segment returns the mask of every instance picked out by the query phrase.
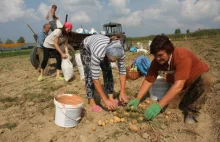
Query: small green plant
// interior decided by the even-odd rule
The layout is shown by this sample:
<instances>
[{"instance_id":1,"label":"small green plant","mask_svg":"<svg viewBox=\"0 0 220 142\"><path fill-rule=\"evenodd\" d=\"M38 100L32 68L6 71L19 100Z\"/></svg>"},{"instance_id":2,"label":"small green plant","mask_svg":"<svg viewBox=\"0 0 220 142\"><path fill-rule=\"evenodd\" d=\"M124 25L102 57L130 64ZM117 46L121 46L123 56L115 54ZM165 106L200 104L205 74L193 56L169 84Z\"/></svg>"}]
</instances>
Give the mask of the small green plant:
<instances>
[{"instance_id":1,"label":"small green plant","mask_svg":"<svg viewBox=\"0 0 220 142\"><path fill-rule=\"evenodd\" d=\"M16 127L18 125L15 123L6 123L2 125L0 125L0 128L7 128L11 130L12 129Z\"/></svg>"}]
</instances>

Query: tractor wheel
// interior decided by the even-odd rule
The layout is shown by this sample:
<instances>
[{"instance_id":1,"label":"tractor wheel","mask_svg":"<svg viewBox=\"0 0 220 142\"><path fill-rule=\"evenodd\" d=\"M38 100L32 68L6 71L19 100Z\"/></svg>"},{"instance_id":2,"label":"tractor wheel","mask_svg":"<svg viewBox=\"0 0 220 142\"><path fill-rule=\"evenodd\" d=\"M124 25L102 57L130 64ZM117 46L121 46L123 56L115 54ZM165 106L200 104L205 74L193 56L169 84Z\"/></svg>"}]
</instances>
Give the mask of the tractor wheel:
<instances>
[{"instance_id":1,"label":"tractor wheel","mask_svg":"<svg viewBox=\"0 0 220 142\"><path fill-rule=\"evenodd\" d=\"M75 57L75 52L74 48L70 45L68 43L68 52L70 55L71 57L72 55L71 61L73 65L74 68L76 66ZM65 51L65 46L63 45L65 44L61 45L61 47L60 47L63 53L65 53L64 49Z\"/></svg>"},{"instance_id":2,"label":"tractor wheel","mask_svg":"<svg viewBox=\"0 0 220 142\"><path fill-rule=\"evenodd\" d=\"M32 49L30 53L30 60L32 65L37 69L39 65L39 59L37 53L37 47L36 47L32 48Z\"/></svg>"}]
</instances>

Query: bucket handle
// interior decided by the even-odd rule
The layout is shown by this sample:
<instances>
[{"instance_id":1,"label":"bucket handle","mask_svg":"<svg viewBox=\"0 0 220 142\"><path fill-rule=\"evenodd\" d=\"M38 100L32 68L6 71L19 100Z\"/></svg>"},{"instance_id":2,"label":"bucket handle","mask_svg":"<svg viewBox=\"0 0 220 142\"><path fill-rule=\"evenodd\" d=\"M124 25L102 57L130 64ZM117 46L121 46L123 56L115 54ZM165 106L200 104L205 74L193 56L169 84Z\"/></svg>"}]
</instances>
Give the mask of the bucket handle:
<instances>
[{"instance_id":1,"label":"bucket handle","mask_svg":"<svg viewBox=\"0 0 220 142\"><path fill-rule=\"evenodd\" d=\"M61 109L58 105L58 107L65 116L70 119L77 122L78 121L82 118L80 117L79 117L76 119L71 118L65 114L62 110L62 107Z\"/></svg>"}]
</instances>

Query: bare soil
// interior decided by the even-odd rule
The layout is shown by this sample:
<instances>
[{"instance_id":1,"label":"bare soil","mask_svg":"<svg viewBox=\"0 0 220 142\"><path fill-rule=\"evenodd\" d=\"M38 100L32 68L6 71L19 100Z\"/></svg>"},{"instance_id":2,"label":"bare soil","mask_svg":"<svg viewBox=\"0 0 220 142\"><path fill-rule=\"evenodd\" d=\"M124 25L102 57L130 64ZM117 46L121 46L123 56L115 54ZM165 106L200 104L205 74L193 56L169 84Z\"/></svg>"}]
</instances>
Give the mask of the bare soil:
<instances>
[{"instance_id":1,"label":"bare soil","mask_svg":"<svg viewBox=\"0 0 220 142\"><path fill-rule=\"evenodd\" d=\"M54 68L50 69L51 73L42 82L38 82L37 79L39 73L31 66L28 55L24 55L15 57L0 58L0 141L5 142L21 142L25 141L38 142L51 142L55 141L60 142L119 142L123 141L130 142L136 141L137 142L177 142L220 142L220 97L219 93L220 85L219 73L220 65L220 38L214 38L212 39L186 40L180 41L173 41L174 45L188 48L198 55L201 59L206 61L210 66L210 71L214 76L216 80L215 84L211 87L211 92L207 101L200 115L198 124L192 125L188 125L184 124L183 113L177 109L170 109L171 114L169 114L167 119L165 113L160 114L154 121L148 122L136 123L139 129L137 132L133 132L128 129L128 126L131 122L130 118L128 121L115 124L108 124L104 126L98 126L97 123L100 119L104 120L113 118L113 112L103 111L99 113L92 113L89 108L87 102L84 81L80 80L79 74L76 67L74 71L75 77L71 82L55 81ZM84 110L85 115L77 126L73 128L61 128L54 123L54 116L55 110L53 102L54 97L63 93L70 94L78 94L84 98ZM130 99L136 95L144 78L142 77L134 81L130 80L126 80L126 92ZM120 90L120 86L118 70L113 68L116 97ZM126 63L128 67L131 64L132 60L141 55L140 53L132 53L126 52ZM152 56L147 54L146 56L152 59Z\"/></svg>"}]
</instances>

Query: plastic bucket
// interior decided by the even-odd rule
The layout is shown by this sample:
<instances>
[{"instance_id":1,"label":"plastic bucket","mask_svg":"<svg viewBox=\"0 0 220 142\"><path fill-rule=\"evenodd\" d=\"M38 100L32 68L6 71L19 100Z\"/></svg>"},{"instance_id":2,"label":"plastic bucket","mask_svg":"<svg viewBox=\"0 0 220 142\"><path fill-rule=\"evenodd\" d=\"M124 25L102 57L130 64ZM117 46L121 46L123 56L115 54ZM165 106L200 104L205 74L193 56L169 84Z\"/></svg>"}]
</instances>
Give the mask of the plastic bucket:
<instances>
[{"instance_id":1,"label":"plastic bucket","mask_svg":"<svg viewBox=\"0 0 220 142\"><path fill-rule=\"evenodd\" d=\"M83 102L79 104L75 105L63 104L57 101L56 97L69 96L74 96L73 94L61 94L63 95L59 95L54 98L55 110L55 124L61 127L74 127L78 125L79 121L81 118L81 114L83 106ZM76 96L78 95L74 95Z\"/></svg>"},{"instance_id":2,"label":"plastic bucket","mask_svg":"<svg viewBox=\"0 0 220 142\"><path fill-rule=\"evenodd\" d=\"M149 91L150 97L152 100L159 100L164 96L171 86L171 84L165 81L167 80L163 77L159 76L158 76L154 83L150 89Z\"/></svg>"}]
</instances>

